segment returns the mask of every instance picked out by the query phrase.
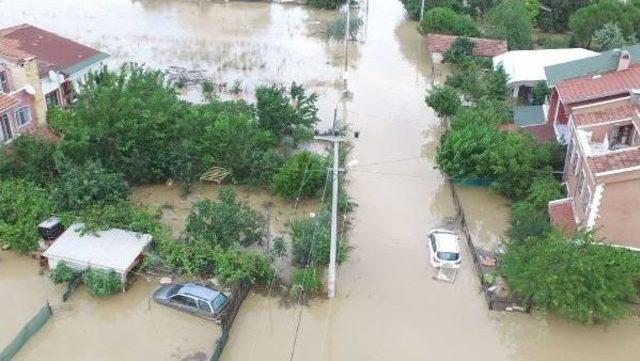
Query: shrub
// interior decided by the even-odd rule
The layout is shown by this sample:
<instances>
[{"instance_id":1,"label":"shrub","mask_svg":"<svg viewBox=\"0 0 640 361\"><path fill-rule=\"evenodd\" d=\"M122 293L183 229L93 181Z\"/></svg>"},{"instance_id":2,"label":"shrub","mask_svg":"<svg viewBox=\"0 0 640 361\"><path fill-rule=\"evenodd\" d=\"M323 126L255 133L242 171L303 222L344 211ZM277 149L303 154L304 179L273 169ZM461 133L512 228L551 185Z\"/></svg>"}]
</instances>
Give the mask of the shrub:
<instances>
[{"instance_id":1,"label":"shrub","mask_svg":"<svg viewBox=\"0 0 640 361\"><path fill-rule=\"evenodd\" d=\"M336 9L342 5L346 3L346 0L306 0L306 4L312 7L327 9Z\"/></svg>"},{"instance_id":2,"label":"shrub","mask_svg":"<svg viewBox=\"0 0 640 361\"><path fill-rule=\"evenodd\" d=\"M260 86L256 88L256 105L258 121L262 128L270 131L276 136L280 138L286 136L294 137L295 140L301 140L308 139L312 134L313 126L318 122L316 102L318 96L314 93L307 95L303 86L298 85L294 82L289 89L273 85L271 86Z\"/></svg>"},{"instance_id":3,"label":"shrub","mask_svg":"<svg viewBox=\"0 0 640 361\"><path fill-rule=\"evenodd\" d=\"M244 246L249 246L263 239L263 221L259 214L245 204L236 201L236 196L233 188L224 187L220 189L217 202L206 200L195 202L193 209L187 220L185 235L189 240L205 242L214 245L219 245L222 249L227 249L237 244Z\"/></svg>"},{"instance_id":4,"label":"shrub","mask_svg":"<svg viewBox=\"0 0 640 361\"><path fill-rule=\"evenodd\" d=\"M505 100L509 99L510 95L509 88L507 84L508 80L508 76L504 70L503 66L499 65L496 69L489 72L486 78L487 85L486 90L487 96L492 99L499 100Z\"/></svg>"},{"instance_id":5,"label":"shrub","mask_svg":"<svg viewBox=\"0 0 640 361\"><path fill-rule=\"evenodd\" d=\"M550 91L546 81L541 81L536 84L532 90L534 102L534 105L542 105L546 102L546 97L550 95Z\"/></svg>"},{"instance_id":6,"label":"shrub","mask_svg":"<svg viewBox=\"0 0 640 361\"><path fill-rule=\"evenodd\" d=\"M58 263L56 268L52 271L51 275L53 282L57 284L71 281L77 276L77 272L68 266L67 267L66 263L62 261Z\"/></svg>"},{"instance_id":7,"label":"shrub","mask_svg":"<svg viewBox=\"0 0 640 361\"><path fill-rule=\"evenodd\" d=\"M460 94L453 87L446 85L442 86L435 86L428 94L425 99L426 103L433 109L439 117L450 117L457 113L462 105L460 98Z\"/></svg>"},{"instance_id":8,"label":"shrub","mask_svg":"<svg viewBox=\"0 0 640 361\"><path fill-rule=\"evenodd\" d=\"M83 274L82 278L83 282L87 287L89 292L92 296L103 297L109 296L123 289L123 285L119 276L113 271L108 271L97 269L91 269Z\"/></svg>"},{"instance_id":9,"label":"shrub","mask_svg":"<svg viewBox=\"0 0 640 361\"><path fill-rule=\"evenodd\" d=\"M121 174L110 172L96 162L90 162L78 167L69 164L64 166L57 185L55 189L55 198L62 209L76 210L84 208L95 203L113 203L127 198L128 194L128 187Z\"/></svg>"},{"instance_id":10,"label":"shrub","mask_svg":"<svg viewBox=\"0 0 640 361\"><path fill-rule=\"evenodd\" d=\"M507 237L514 242L524 241L531 237L543 237L552 230L552 228L546 208L537 207L531 203L522 201L512 204L510 215L509 227L506 233Z\"/></svg>"},{"instance_id":11,"label":"shrub","mask_svg":"<svg viewBox=\"0 0 640 361\"><path fill-rule=\"evenodd\" d=\"M328 164L327 157L308 151L303 151L295 154L286 160L282 168L274 175L271 183L271 187L275 193L287 198L293 199L309 197L317 195L322 189L325 184Z\"/></svg>"},{"instance_id":12,"label":"shrub","mask_svg":"<svg viewBox=\"0 0 640 361\"><path fill-rule=\"evenodd\" d=\"M292 263L296 266L300 267L317 266L321 267L329 265L330 233L330 212L323 210L313 218L299 219L293 221L290 226L290 233L292 240ZM346 260L348 248L343 240L338 240L337 262L339 264Z\"/></svg>"},{"instance_id":13,"label":"shrub","mask_svg":"<svg viewBox=\"0 0 640 361\"><path fill-rule=\"evenodd\" d=\"M466 36L479 36L479 31L475 23L471 17L467 15L461 15L448 8L441 7L437 7L425 12L423 19L420 23L418 29L422 34L435 33Z\"/></svg>"},{"instance_id":14,"label":"shrub","mask_svg":"<svg viewBox=\"0 0 640 361\"><path fill-rule=\"evenodd\" d=\"M300 269L296 269L293 274L292 279L292 284L291 288L297 293L298 292L303 293L309 296L318 295L323 289L323 284L320 278L321 272L317 268L311 267L310 268Z\"/></svg>"},{"instance_id":15,"label":"shrub","mask_svg":"<svg viewBox=\"0 0 640 361\"><path fill-rule=\"evenodd\" d=\"M449 8L457 12L467 11L463 0L425 0L425 4L424 8L426 12L427 11L436 7L440 7ZM421 0L401 0L404 6L407 13L412 20L420 20Z\"/></svg>"},{"instance_id":16,"label":"shrub","mask_svg":"<svg viewBox=\"0 0 640 361\"><path fill-rule=\"evenodd\" d=\"M555 231L544 237L509 243L506 254L501 259L500 273L504 276L512 292L519 294L526 301L531 301L535 306L587 324L607 322L627 315L630 307L627 301L637 294L636 283L640 277L640 257L634 252L624 249L598 244L602 240L596 240L592 234L580 234L569 241Z\"/></svg>"}]
</instances>

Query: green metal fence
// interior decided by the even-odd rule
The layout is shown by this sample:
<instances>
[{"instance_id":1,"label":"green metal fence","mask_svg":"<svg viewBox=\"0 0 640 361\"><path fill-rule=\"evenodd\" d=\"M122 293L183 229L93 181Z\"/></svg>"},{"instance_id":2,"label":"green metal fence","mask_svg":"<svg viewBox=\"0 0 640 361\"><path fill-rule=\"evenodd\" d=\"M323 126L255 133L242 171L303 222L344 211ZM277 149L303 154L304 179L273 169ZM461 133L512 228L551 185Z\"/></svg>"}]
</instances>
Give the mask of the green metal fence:
<instances>
[{"instance_id":1,"label":"green metal fence","mask_svg":"<svg viewBox=\"0 0 640 361\"><path fill-rule=\"evenodd\" d=\"M10 361L28 341L28 340L42 328L53 314L48 301L38 312L18 333L14 338L0 353L0 361Z\"/></svg>"}]
</instances>

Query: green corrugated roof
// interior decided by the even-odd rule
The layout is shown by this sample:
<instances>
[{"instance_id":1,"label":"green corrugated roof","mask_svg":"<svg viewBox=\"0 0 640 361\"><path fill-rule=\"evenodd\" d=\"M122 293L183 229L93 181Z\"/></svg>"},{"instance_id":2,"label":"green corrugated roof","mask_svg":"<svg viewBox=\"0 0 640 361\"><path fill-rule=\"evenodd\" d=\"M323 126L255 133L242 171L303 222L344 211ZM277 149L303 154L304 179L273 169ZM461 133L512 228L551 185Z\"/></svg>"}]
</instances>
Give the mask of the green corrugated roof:
<instances>
[{"instance_id":1,"label":"green corrugated roof","mask_svg":"<svg viewBox=\"0 0 640 361\"><path fill-rule=\"evenodd\" d=\"M534 125L541 124L545 122L544 112L542 106L516 106L513 113L514 119L514 123L519 127L529 126Z\"/></svg>"},{"instance_id":2,"label":"green corrugated roof","mask_svg":"<svg viewBox=\"0 0 640 361\"><path fill-rule=\"evenodd\" d=\"M98 52L97 54L84 60L61 70L63 74L71 75L99 62L109 57L108 53Z\"/></svg>"},{"instance_id":3,"label":"green corrugated roof","mask_svg":"<svg viewBox=\"0 0 640 361\"><path fill-rule=\"evenodd\" d=\"M631 46L626 46L621 48L608 51L595 56L569 62L549 66L545 67L546 78L549 86L553 86L559 81L583 76L600 74L617 69L620 50L627 50L630 54L631 65L640 63L640 44L636 44Z\"/></svg>"}]
</instances>

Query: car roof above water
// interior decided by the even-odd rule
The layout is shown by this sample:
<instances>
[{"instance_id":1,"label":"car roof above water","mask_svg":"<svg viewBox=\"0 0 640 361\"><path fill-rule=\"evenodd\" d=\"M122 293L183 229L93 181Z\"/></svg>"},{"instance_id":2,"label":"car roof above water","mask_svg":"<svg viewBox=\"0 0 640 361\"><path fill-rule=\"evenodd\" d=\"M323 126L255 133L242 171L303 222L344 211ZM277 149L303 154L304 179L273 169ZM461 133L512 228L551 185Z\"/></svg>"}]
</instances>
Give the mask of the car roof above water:
<instances>
[{"instance_id":1,"label":"car roof above water","mask_svg":"<svg viewBox=\"0 0 640 361\"><path fill-rule=\"evenodd\" d=\"M443 252L450 252L459 253L459 249L458 242L456 234L449 231L439 230L434 230L433 232L435 236L438 247L438 251Z\"/></svg>"},{"instance_id":2,"label":"car roof above water","mask_svg":"<svg viewBox=\"0 0 640 361\"><path fill-rule=\"evenodd\" d=\"M178 292L178 294L193 296L206 300L211 301L221 293L219 292L199 284L192 283L188 283L183 285Z\"/></svg>"}]
</instances>

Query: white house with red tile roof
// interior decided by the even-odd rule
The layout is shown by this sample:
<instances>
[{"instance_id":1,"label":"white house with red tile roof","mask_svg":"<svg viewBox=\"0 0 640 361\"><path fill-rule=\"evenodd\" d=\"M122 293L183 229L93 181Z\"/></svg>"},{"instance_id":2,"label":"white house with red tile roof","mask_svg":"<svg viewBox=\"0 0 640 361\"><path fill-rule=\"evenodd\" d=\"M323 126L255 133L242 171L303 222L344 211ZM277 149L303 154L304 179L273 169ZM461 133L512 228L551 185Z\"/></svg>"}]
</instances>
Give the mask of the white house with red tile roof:
<instances>
[{"instance_id":1,"label":"white house with red tile roof","mask_svg":"<svg viewBox=\"0 0 640 361\"><path fill-rule=\"evenodd\" d=\"M46 124L46 107L51 106L67 106L75 100L75 90L86 74L90 71L98 68L109 55L29 24L23 24L9 28L0 29L0 73L11 82L15 90L29 85L34 91L34 97L35 117L40 125Z\"/></svg>"},{"instance_id":2,"label":"white house with red tile roof","mask_svg":"<svg viewBox=\"0 0 640 361\"><path fill-rule=\"evenodd\" d=\"M549 203L549 212L552 222L566 231L573 231L577 229L594 230L599 237L603 237L612 244L640 250L640 161L640 92L632 91L630 95L574 107L568 117L568 148L564 172L564 182L567 192L567 198Z\"/></svg>"}]
</instances>

